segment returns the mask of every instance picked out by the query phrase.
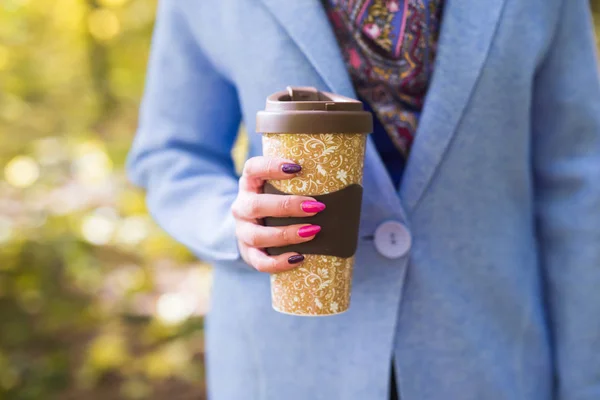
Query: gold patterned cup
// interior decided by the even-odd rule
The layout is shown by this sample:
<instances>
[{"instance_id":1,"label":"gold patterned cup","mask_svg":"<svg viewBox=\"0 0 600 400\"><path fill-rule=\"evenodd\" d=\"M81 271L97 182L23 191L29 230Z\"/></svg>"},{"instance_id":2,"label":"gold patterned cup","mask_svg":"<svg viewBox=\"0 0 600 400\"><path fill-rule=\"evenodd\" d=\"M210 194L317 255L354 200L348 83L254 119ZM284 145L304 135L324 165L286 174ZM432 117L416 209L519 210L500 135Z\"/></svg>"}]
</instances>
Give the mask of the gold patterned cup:
<instances>
[{"instance_id":1,"label":"gold patterned cup","mask_svg":"<svg viewBox=\"0 0 600 400\"><path fill-rule=\"evenodd\" d=\"M311 242L279 248L266 249L272 254L280 254L286 251L297 251L305 256L304 262L297 268L271 276L272 307L277 311L288 314L308 316L321 316L341 313L349 309L354 255L357 244L366 135L372 131L372 115L362 109L362 102L329 93L319 92L313 88L289 88L284 92L275 93L267 99L267 109L257 114L257 131L263 133L263 152L264 156L290 159L302 166L302 170L291 179L267 181L266 186L274 193L312 196L328 205L318 218L323 218L325 222L321 232ZM265 219L267 225L289 225L285 218ZM299 223L311 223L311 217L306 217Z\"/></svg>"}]
</instances>

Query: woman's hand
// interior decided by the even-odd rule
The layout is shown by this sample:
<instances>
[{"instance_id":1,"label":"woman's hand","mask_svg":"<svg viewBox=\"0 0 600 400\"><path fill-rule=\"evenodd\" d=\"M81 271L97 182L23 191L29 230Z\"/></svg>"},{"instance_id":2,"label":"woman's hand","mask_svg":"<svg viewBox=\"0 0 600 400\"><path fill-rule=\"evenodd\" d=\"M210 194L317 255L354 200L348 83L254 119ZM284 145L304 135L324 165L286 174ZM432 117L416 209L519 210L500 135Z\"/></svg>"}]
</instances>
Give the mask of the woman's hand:
<instances>
[{"instance_id":1,"label":"woman's hand","mask_svg":"<svg viewBox=\"0 0 600 400\"><path fill-rule=\"evenodd\" d=\"M286 253L276 256L269 256L263 249L269 247L276 247L310 241L320 231L321 227L316 225L304 224L281 227L268 227L261 225L260 220L265 217L296 217L311 216L325 209L325 205L310 197L293 195L287 195L263 194L263 187L265 180L290 179L301 170L300 166L288 160L258 156L247 160L239 184L239 193L232 206L232 213L236 221L236 234L240 251L243 259L260 272L275 273L287 270L295 267L304 260L304 255L292 252Z\"/></svg>"}]
</instances>

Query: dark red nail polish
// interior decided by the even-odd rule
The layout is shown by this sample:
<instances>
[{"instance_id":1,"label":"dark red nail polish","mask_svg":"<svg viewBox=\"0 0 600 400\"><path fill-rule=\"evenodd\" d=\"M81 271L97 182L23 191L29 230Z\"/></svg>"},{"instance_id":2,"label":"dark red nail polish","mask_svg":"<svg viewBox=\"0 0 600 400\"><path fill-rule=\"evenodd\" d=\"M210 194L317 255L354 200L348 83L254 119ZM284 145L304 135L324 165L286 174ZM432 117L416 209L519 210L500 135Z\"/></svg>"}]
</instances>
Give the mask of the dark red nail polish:
<instances>
[{"instance_id":1,"label":"dark red nail polish","mask_svg":"<svg viewBox=\"0 0 600 400\"><path fill-rule=\"evenodd\" d=\"M288 262L291 264L295 264L299 263L303 261L305 257L303 255L297 254L299 255L293 255L288 258Z\"/></svg>"},{"instance_id":2,"label":"dark red nail polish","mask_svg":"<svg viewBox=\"0 0 600 400\"><path fill-rule=\"evenodd\" d=\"M305 238L313 236L317 234L321 229L321 227L317 225L309 225L299 228L298 233L299 236Z\"/></svg>"},{"instance_id":3,"label":"dark red nail polish","mask_svg":"<svg viewBox=\"0 0 600 400\"><path fill-rule=\"evenodd\" d=\"M284 173L293 174L300 172L302 168L300 165L296 164L288 163L284 163L281 168Z\"/></svg>"},{"instance_id":4,"label":"dark red nail polish","mask_svg":"<svg viewBox=\"0 0 600 400\"><path fill-rule=\"evenodd\" d=\"M326 208L326 204L316 201L306 201L301 203L301 207L304 212L311 213L317 213L322 211Z\"/></svg>"}]
</instances>

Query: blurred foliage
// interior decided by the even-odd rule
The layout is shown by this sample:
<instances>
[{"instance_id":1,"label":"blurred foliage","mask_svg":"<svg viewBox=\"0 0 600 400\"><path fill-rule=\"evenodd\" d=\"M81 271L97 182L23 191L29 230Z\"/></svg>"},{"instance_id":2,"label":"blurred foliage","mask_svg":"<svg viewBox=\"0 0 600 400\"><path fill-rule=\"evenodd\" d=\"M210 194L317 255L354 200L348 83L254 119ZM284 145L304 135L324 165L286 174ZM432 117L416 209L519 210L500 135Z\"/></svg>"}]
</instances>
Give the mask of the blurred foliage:
<instances>
[{"instance_id":1,"label":"blurred foliage","mask_svg":"<svg viewBox=\"0 0 600 400\"><path fill-rule=\"evenodd\" d=\"M156 4L154 0L1 0L0 7L0 179L0 400L91 399L199 399L204 395L202 317L205 311L211 271L153 224L145 208L143 194L127 184L122 167L135 128ZM243 159L244 141L234 151L237 161ZM593 7L600 22L600 0L592 0Z\"/></svg>"},{"instance_id":2,"label":"blurred foliage","mask_svg":"<svg viewBox=\"0 0 600 400\"><path fill-rule=\"evenodd\" d=\"M146 212L142 192L128 185L122 168L135 128L156 5L155 0L1 0L0 11L0 201L0 399L22 400L91 398L113 399L166 398L197 399L203 397L202 324L210 282L210 270L156 227Z\"/></svg>"}]
</instances>

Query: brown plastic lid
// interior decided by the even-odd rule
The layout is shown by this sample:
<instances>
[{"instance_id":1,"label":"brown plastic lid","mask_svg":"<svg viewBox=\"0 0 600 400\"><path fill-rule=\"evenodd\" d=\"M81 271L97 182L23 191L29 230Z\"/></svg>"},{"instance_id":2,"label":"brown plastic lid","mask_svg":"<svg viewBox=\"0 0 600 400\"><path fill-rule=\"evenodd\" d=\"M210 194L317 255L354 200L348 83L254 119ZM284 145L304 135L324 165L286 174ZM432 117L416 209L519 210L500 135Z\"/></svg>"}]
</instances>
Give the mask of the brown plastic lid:
<instances>
[{"instance_id":1,"label":"brown plastic lid","mask_svg":"<svg viewBox=\"0 0 600 400\"><path fill-rule=\"evenodd\" d=\"M332 93L322 92L313 87L287 87L286 91L277 92L268 97L266 103L266 109L257 113L256 124L256 131L263 133L362 133L367 134L372 132L373 128L372 116L370 112L363 110L363 105L360 101Z\"/></svg>"}]
</instances>

